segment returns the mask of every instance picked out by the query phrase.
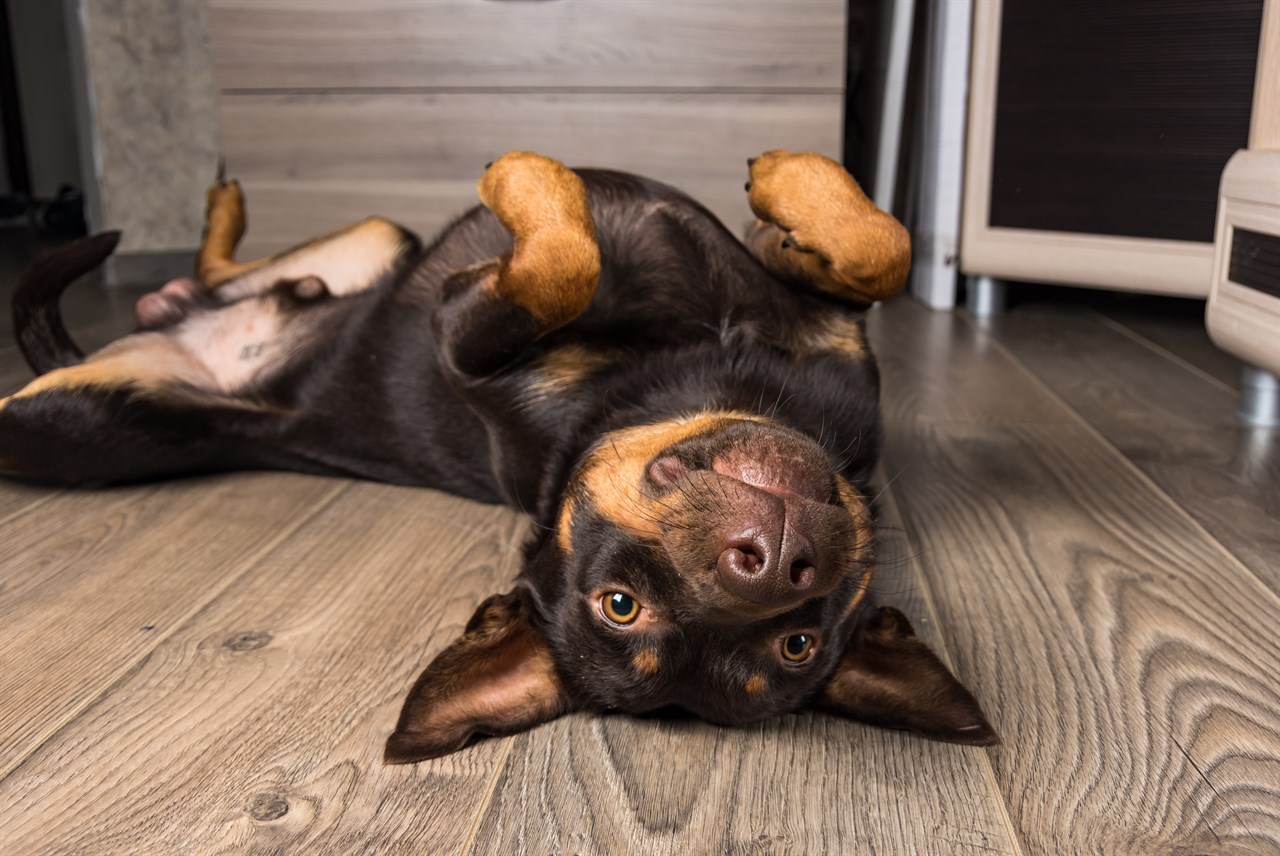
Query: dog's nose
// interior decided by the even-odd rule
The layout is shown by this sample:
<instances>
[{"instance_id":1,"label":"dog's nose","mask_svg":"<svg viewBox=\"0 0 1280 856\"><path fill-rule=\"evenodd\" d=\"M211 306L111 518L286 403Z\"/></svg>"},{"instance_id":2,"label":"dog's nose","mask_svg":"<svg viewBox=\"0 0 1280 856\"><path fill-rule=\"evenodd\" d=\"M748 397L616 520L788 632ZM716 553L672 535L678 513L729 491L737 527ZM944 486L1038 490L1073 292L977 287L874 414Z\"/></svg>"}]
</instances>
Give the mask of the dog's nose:
<instances>
[{"instance_id":1,"label":"dog's nose","mask_svg":"<svg viewBox=\"0 0 1280 856\"><path fill-rule=\"evenodd\" d=\"M811 542L787 523L754 524L731 533L723 540L716 570L721 585L729 592L747 601L772 606L782 606L802 600L816 582L817 573L813 563L813 548Z\"/></svg>"}]
</instances>

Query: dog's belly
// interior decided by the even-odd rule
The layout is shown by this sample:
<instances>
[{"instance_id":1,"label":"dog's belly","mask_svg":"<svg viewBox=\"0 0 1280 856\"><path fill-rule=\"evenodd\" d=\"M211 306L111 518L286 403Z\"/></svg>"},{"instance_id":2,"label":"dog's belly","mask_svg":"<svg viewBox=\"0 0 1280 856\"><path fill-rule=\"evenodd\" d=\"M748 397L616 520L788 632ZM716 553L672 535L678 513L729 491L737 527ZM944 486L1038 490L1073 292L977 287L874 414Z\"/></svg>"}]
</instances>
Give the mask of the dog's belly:
<instances>
[{"instance_id":1,"label":"dog's belly","mask_svg":"<svg viewBox=\"0 0 1280 856\"><path fill-rule=\"evenodd\" d=\"M285 363L292 346L285 334L286 321L267 300L249 299L225 307L219 310L192 315L166 334L186 355L203 369L211 388L224 393L233 394L257 384Z\"/></svg>"}]
</instances>

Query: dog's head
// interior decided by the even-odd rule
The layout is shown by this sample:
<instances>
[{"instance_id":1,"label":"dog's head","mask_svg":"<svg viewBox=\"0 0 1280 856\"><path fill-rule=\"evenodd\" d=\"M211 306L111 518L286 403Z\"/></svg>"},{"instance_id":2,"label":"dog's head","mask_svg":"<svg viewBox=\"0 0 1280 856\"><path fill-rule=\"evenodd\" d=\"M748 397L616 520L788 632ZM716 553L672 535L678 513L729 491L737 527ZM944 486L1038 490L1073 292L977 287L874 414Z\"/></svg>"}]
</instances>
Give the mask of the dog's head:
<instances>
[{"instance_id":1,"label":"dog's head","mask_svg":"<svg viewBox=\"0 0 1280 856\"><path fill-rule=\"evenodd\" d=\"M716 723L742 724L808 706L957 743L986 744L997 739L972 696L914 634L902 613L863 602L872 570L872 530L867 500L837 473L828 453L809 437L754 415L716 413L617 431L604 436L578 465L563 498L556 528L534 542L515 590L482 602L463 635L431 662L411 691L385 756L390 763L415 761L456 751L477 736L515 733L571 710L646 712L675 707Z\"/></svg>"}]
</instances>

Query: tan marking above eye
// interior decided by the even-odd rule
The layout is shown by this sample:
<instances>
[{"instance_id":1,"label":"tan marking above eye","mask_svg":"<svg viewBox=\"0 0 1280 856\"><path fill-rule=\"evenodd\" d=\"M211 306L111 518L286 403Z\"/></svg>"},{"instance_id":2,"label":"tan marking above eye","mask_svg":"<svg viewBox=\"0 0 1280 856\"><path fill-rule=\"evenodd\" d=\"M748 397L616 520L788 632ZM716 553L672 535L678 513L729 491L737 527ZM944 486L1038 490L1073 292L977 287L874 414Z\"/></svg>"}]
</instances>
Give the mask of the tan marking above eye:
<instances>
[{"instance_id":1,"label":"tan marking above eye","mask_svg":"<svg viewBox=\"0 0 1280 856\"><path fill-rule=\"evenodd\" d=\"M570 496L565 498L560 510L557 525L557 542L566 555L572 555L572 523L577 501Z\"/></svg>"},{"instance_id":2,"label":"tan marking above eye","mask_svg":"<svg viewBox=\"0 0 1280 856\"><path fill-rule=\"evenodd\" d=\"M747 681L744 686L745 692L750 695L757 695L763 692L767 689L768 683L764 675L755 672Z\"/></svg>"},{"instance_id":3,"label":"tan marking above eye","mask_svg":"<svg viewBox=\"0 0 1280 856\"><path fill-rule=\"evenodd\" d=\"M657 654L651 650L645 650L635 654L631 661L635 670L647 676L651 676L657 673L660 667L660 660Z\"/></svg>"}]
</instances>

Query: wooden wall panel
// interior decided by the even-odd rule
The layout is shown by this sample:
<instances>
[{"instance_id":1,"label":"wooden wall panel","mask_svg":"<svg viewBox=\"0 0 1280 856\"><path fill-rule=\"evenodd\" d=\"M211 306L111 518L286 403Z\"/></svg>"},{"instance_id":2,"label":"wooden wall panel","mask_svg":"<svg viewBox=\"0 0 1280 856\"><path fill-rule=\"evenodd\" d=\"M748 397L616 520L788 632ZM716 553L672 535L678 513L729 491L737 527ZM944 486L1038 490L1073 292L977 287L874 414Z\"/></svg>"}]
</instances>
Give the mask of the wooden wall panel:
<instances>
[{"instance_id":1,"label":"wooden wall panel","mask_svg":"<svg viewBox=\"0 0 1280 856\"><path fill-rule=\"evenodd\" d=\"M790 0L786 4L732 0L559 0L500 2L493 0L363 0L359 3L318 0L208 0L216 71L223 89L504 87L539 88L626 87L630 88L843 89L846 0Z\"/></svg>"},{"instance_id":2,"label":"wooden wall panel","mask_svg":"<svg viewBox=\"0 0 1280 856\"><path fill-rule=\"evenodd\" d=\"M512 93L226 94L221 103L223 142L229 173L242 181L248 194L250 226L245 252L275 250L375 212L386 215L428 235L476 201L475 184L486 162L513 148L534 150L576 166L599 166L633 171L674 184L708 205L736 234L750 219L743 190L747 158L770 148L808 149L840 157L842 96L835 94Z\"/></svg>"}]
</instances>

